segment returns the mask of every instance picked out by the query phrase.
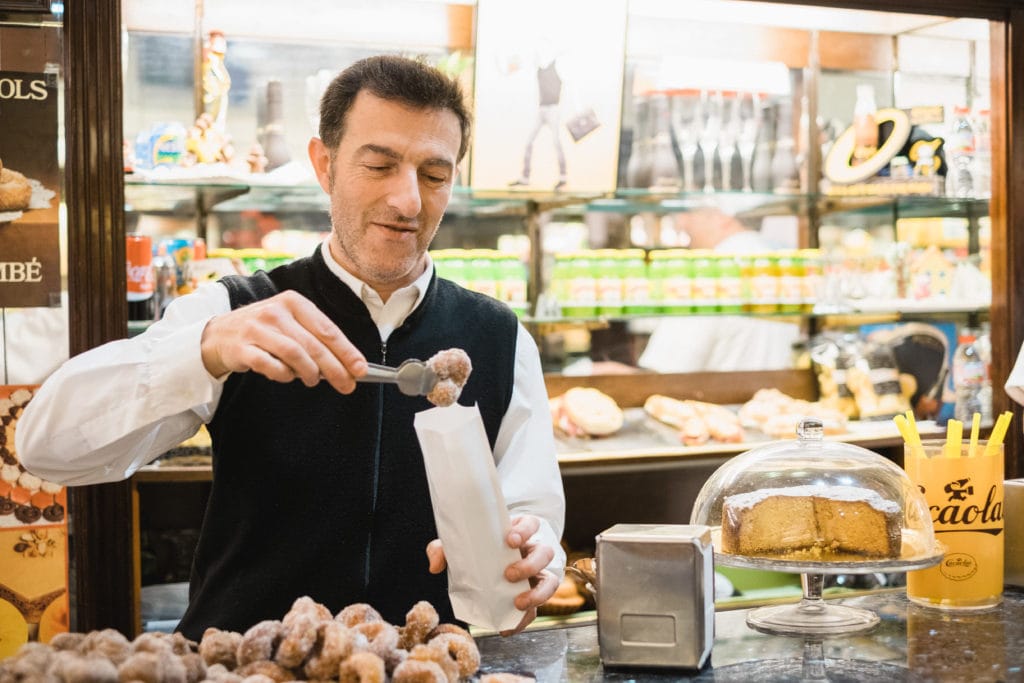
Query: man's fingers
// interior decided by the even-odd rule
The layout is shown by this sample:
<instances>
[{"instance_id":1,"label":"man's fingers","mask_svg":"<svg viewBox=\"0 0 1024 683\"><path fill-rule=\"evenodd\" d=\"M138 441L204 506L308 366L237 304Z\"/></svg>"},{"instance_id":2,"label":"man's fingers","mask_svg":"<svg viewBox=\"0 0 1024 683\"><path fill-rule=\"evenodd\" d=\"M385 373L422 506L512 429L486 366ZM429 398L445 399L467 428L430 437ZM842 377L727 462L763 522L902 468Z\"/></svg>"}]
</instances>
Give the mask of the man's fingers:
<instances>
[{"instance_id":1,"label":"man's fingers","mask_svg":"<svg viewBox=\"0 0 1024 683\"><path fill-rule=\"evenodd\" d=\"M517 609L526 610L537 607L544 603L554 594L558 587L559 582L555 575L547 571L543 571L535 577L536 581L530 590L525 591L516 596L514 603Z\"/></svg>"},{"instance_id":2,"label":"man's fingers","mask_svg":"<svg viewBox=\"0 0 1024 683\"><path fill-rule=\"evenodd\" d=\"M366 373L366 359L336 325L308 299L295 291L286 291L267 299L213 318L204 331L202 343L203 363L212 375L219 376L228 371L255 371L275 381L290 382L297 378L307 386L314 386L324 379L340 392L349 393L355 389L355 378Z\"/></svg>"},{"instance_id":3,"label":"man's fingers","mask_svg":"<svg viewBox=\"0 0 1024 683\"><path fill-rule=\"evenodd\" d=\"M442 543L439 539L435 539L428 544L426 548L426 552L429 563L429 571L433 574L438 574L445 570L447 565Z\"/></svg>"},{"instance_id":4,"label":"man's fingers","mask_svg":"<svg viewBox=\"0 0 1024 683\"><path fill-rule=\"evenodd\" d=\"M521 548L540 528L540 522L538 518L532 515L523 515L512 519L512 524L509 532L506 536L506 541L510 548Z\"/></svg>"},{"instance_id":5,"label":"man's fingers","mask_svg":"<svg viewBox=\"0 0 1024 683\"><path fill-rule=\"evenodd\" d=\"M367 369L365 357L327 316L308 300L298 294L293 297L288 297L285 301L294 314L295 320L321 344L327 354L321 355L322 351L318 349L316 356L321 361L320 366L324 376L333 386L337 383L346 386L356 378L364 375Z\"/></svg>"},{"instance_id":6,"label":"man's fingers","mask_svg":"<svg viewBox=\"0 0 1024 683\"><path fill-rule=\"evenodd\" d=\"M504 572L506 580L514 582L533 577L537 575L548 566L554 557L554 551L550 546L543 544L531 544L523 547L523 558L509 565Z\"/></svg>"}]
</instances>

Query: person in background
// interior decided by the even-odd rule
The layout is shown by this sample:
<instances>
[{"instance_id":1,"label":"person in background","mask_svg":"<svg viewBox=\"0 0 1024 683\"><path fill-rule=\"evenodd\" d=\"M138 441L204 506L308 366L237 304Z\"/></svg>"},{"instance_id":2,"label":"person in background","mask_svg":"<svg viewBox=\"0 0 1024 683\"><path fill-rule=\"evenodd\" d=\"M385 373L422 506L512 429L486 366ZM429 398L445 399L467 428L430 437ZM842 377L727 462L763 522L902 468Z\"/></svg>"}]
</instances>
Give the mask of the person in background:
<instances>
[{"instance_id":1,"label":"person in background","mask_svg":"<svg viewBox=\"0 0 1024 683\"><path fill-rule=\"evenodd\" d=\"M516 630L524 628L559 584L565 560L559 544L564 520L564 500L538 351L510 308L437 277L427 250L450 200L457 167L470 140L470 119L460 87L433 67L401 56L375 56L357 62L335 77L322 98L319 134L307 147L319 184L330 197L331 234L310 256L265 273L223 279L173 301L162 319L136 338L113 342L70 359L45 382L21 418L15 441L24 466L41 477L72 486L122 480L207 424L213 443L213 484L193 563L188 609L177 628L196 641L210 625L241 632L262 620L280 618L298 596L307 595L336 611L355 603L370 603L389 621L400 624L416 601L430 600L444 622L454 620L447 592L445 552L438 541L423 462L413 425L414 414L431 406L424 398L404 396L392 385L356 385L370 362L394 365L451 347L464 348L474 365L460 402L479 406L512 522L505 541L523 557L506 568L507 581L529 580L531 588L515 597L515 606L527 613Z\"/></svg>"},{"instance_id":2,"label":"person in background","mask_svg":"<svg viewBox=\"0 0 1024 683\"><path fill-rule=\"evenodd\" d=\"M692 315L658 320L637 364L642 368L667 373L681 373L711 371L738 371L784 369L792 367L793 345L800 339L800 329L796 324L738 315ZM691 249L709 249L722 253L746 254L769 251L777 247L747 224L733 212L717 206L703 206L676 214L676 226Z\"/></svg>"}]
</instances>

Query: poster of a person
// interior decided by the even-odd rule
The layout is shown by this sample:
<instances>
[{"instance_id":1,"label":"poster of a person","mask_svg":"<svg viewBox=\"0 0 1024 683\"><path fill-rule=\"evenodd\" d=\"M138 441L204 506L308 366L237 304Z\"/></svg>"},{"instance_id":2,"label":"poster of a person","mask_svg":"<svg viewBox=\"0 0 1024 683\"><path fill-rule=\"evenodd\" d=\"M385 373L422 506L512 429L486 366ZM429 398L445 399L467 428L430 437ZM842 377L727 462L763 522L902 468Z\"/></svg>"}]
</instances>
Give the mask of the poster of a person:
<instances>
[{"instance_id":1,"label":"poster of a person","mask_svg":"<svg viewBox=\"0 0 1024 683\"><path fill-rule=\"evenodd\" d=\"M594 17L589 4L580 0L560 0L554 3L531 0L513 4L492 0L478 2L477 51L474 97L475 118L478 124L472 152L471 185L476 189L520 189L536 191L609 191L615 188L625 42L625 1L617 0L608 14L603 9L600 17Z\"/></svg>"}]
</instances>

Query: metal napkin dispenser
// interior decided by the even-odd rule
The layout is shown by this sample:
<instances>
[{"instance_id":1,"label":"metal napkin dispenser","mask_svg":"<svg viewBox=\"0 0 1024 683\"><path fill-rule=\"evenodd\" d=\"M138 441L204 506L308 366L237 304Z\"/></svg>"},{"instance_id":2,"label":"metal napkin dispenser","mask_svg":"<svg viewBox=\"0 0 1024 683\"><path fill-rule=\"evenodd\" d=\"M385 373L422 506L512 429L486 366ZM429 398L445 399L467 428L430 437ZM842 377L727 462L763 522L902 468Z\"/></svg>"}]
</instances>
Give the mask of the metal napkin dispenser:
<instances>
[{"instance_id":1,"label":"metal napkin dispenser","mask_svg":"<svg viewBox=\"0 0 1024 683\"><path fill-rule=\"evenodd\" d=\"M697 525L654 525L618 524L596 536L598 630L601 660L605 666L661 667L699 669L703 666L711 652L714 636L714 584L713 551L709 527Z\"/></svg>"}]
</instances>

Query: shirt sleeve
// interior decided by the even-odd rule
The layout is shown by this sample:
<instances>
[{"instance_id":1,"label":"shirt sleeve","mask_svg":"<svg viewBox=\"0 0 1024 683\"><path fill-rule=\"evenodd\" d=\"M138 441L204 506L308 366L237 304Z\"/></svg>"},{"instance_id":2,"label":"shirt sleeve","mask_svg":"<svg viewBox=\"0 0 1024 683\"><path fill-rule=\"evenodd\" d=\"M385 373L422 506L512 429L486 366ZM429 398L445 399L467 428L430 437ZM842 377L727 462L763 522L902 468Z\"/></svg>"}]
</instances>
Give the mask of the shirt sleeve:
<instances>
[{"instance_id":1,"label":"shirt sleeve","mask_svg":"<svg viewBox=\"0 0 1024 683\"><path fill-rule=\"evenodd\" d=\"M66 485L94 484L122 480L132 475L137 469L194 434L202 423L212 419L226 377L212 378L201 361L200 340L206 324L215 315L231 311L227 288L215 283L172 301L162 318L137 337L110 342L67 360L38 390L18 422L15 437L16 448L24 468L41 478Z\"/></svg>"},{"instance_id":2,"label":"shirt sleeve","mask_svg":"<svg viewBox=\"0 0 1024 683\"><path fill-rule=\"evenodd\" d=\"M511 401L499 429L494 452L497 472L510 515L532 514L542 521L536 539L554 548L555 556L547 568L560 578L564 572L565 554L560 543L565 519L565 498L556 454L547 395L536 344L523 326L518 326L515 373Z\"/></svg>"},{"instance_id":3,"label":"shirt sleeve","mask_svg":"<svg viewBox=\"0 0 1024 683\"><path fill-rule=\"evenodd\" d=\"M1020 404L1024 404L1024 345L1022 345L1010 374L1004 386L1006 393L1016 402Z\"/></svg>"}]
</instances>

